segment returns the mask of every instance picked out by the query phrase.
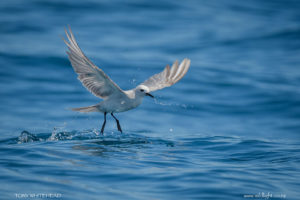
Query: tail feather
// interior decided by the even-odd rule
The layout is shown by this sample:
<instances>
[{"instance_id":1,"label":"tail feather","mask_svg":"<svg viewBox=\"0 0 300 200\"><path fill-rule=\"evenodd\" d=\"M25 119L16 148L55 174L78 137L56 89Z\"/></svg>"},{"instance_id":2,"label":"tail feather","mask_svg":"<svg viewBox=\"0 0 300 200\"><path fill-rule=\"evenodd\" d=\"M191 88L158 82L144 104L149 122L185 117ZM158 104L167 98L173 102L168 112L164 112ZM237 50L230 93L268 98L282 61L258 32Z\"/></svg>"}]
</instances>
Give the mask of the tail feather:
<instances>
[{"instance_id":1,"label":"tail feather","mask_svg":"<svg viewBox=\"0 0 300 200\"><path fill-rule=\"evenodd\" d=\"M99 111L97 107L97 105L93 105L93 106L84 107L76 108L72 108L73 111L86 112L95 112Z\"/></svg>"}]
</instances>

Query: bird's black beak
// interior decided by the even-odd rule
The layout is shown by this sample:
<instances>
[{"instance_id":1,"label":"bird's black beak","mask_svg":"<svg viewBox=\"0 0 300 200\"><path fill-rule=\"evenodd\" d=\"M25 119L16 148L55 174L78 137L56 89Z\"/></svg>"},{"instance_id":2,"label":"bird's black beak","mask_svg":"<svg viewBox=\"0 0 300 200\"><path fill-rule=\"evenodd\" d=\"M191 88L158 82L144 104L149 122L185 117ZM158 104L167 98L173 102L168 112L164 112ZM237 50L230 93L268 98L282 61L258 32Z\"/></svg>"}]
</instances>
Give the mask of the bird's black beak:
<instances>
[{"instance_id":1,"label":"bird's black beak","mask_svg":"<svg viewBox=\"0 0 300 200\"><path fill-rule=\"evenodd\" d=\"M151 97L154 98L154 96L153 95L149 93L145 93L146 95Z\"/></svg>"}]
</instances>

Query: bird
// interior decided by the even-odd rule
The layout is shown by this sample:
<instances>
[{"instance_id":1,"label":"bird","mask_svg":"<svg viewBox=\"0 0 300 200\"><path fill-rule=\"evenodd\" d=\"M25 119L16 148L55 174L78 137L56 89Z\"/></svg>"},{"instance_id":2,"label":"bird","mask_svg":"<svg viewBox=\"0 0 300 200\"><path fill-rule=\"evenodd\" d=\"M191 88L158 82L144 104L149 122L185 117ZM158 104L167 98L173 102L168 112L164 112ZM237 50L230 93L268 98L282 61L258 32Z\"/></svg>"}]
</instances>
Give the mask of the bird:
<instances>
[{"instance_id":1,"label":"bird","mask_svg":"<svg viewBox=\"0 0 300 200\"><path fill-rule=\"evenodd\" d=\"M73 111L84 112L99 112L104 114L104 120L101 129L101 134L103 134L106 123L106 116L109 112L116 122L118 131L122 132L121 126L119 120L115 117L114 113L124 112L135 108L139 106L145 96L154 97L150 92L162 89L166 87L170 87L184 77L188 70L191 62L190 59L186 58L179 64L178 60L175 61L172 66L166 65L163 71L152 76L136 87L129 90L123 90L107 75L89 59L87 57L80 48L69 25L68 29L65 27L65 32L67 39L62 38L68 49L67 52L70 63L84 87L94 95L102 99L100 103L86 107L72 108Z\"/></svg>"}]
</instances>

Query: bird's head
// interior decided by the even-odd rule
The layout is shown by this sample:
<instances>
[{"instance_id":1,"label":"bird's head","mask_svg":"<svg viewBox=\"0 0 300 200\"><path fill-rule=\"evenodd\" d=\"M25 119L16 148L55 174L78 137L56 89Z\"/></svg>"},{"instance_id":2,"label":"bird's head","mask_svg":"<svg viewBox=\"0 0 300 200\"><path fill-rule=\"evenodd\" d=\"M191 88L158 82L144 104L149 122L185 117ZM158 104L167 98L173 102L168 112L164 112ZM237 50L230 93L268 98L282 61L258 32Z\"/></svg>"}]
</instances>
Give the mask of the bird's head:
<instances>
[{"instance_id":1,"label":"bird's head","mask_svg":"<svg viewBox=\"0 0 300 200\"><path fill-rule=\"evenodd\" d=\"M153 98L155 97L151 94L150 95L150 90L147 86L143 85L139 85L135 90L136 96L144 97L145 96L149 96Z\"/></svg>"}]
</instances>

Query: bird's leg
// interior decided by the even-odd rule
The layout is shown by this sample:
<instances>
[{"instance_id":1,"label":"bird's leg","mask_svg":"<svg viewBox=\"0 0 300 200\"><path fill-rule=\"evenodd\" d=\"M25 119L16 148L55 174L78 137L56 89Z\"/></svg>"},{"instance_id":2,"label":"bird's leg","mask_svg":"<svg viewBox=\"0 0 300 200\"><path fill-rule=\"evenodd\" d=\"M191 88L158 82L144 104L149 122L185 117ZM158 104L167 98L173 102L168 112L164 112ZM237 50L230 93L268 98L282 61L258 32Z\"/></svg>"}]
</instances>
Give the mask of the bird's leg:
<instances>
[{"instance_id":1,"label":"bird's leg","mask_svg":"<svg viewBox=\"0 0 300 200\"><path fill-rule=\"evenodd\" d=\"M112 117L116 120L118 131L120 131L122 134L122 131L119 121L113 114L114 113L111 113Z\"/></svg>"},{"instance_id":2,"label":"bird's leg","mask_svg":"<svg viewBox=\"0 0 300 200\"><path fill-rule=\"evenodd\" d=\"M101 130L101 134L103 135L104 130L106 122L106 114L108 113L104 112L104 120Z\"/></svg>"}]
</instances>

